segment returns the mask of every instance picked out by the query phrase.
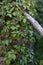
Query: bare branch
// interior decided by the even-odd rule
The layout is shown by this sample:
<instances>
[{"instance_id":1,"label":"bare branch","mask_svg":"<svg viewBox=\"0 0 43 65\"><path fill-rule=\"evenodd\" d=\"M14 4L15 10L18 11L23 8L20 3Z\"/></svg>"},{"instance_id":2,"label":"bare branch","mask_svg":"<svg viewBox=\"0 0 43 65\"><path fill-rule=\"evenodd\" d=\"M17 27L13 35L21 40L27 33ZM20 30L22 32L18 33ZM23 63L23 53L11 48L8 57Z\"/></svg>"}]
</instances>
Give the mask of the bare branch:
<instances>
[{"instance_id":1,"label":"bare branch","mask_svg":"<svg viewBox=\"0 0 43 65\"><path fill-rule=\"evenodd\" d=\"M38 31L40 35L43 36L43 29L39 23L31 16L26 12L24 12L24 14L26 17L30 22L35 30L37 30L37 33Z\"/></svg>"}]
</instances>

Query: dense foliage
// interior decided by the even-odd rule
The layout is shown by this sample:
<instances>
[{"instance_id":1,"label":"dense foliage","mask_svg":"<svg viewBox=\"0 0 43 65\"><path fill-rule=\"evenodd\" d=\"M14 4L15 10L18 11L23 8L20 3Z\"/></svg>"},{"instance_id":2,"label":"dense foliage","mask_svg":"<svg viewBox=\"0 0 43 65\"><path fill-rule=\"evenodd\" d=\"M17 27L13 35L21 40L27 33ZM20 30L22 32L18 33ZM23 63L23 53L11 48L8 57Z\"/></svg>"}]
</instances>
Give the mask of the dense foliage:
<instances>
[{"instance_id":1,"label":"dense foliage","mask_svg":"<svg viewBox=\"0 0 43 65\"><path fill-rule=\"evenodd\" d=\"M35 35L36 39L35 50L36 58L37 62L41 65L43 65L43 38L36 34L36 37ZM38 15L37 19L41 26L43 27L43 0L37 0L37 1L36 5L37 3L36 7L38 14Z\"/></svg>"},{"instance_id":2,"label":"dense foliage","mask_svg":"<svg viewBox=\"0 0 43 65\"><path fill-rule=\"evenodd\" d=\"M40 54L36 55L38 54L35 55L38 56L38 57L34 58L36 57L33 56L35 56L34 52L33 51L33 47L34 43L39 43L39 41L41 37L36 33L33 32L35 32L32 27L31 25L26 18L23 13L25 12L23 11L26 11L32 16L35 18L37 18L38 14L37 16L37 10L36 12L35 5L32 3L34 2L32 2L29 0L30 1L26 0L8 0L10 1L6 0L1 0L0 5L0 45L5 45L5 50L2 56L3 56L6 62L6 65L36 65L34 64L39 65L37 63L38 61L36 60L39 60L38 55ZM35 53L40 52L35 49L35 51L38 51L36 52ZM38 47L37 48L38 50Z\"/></svg>"},{"instance_id":3,"label":"dense foliage","mask_svg":"<svg viewBox=\"0 0 43 65\"><path fill-rule=\"evenodd\" d=\"M43 26L43 0L37 0L37 4L36 7L38 14L38 19L39 23Z\"/></svg>"}]
</instances>

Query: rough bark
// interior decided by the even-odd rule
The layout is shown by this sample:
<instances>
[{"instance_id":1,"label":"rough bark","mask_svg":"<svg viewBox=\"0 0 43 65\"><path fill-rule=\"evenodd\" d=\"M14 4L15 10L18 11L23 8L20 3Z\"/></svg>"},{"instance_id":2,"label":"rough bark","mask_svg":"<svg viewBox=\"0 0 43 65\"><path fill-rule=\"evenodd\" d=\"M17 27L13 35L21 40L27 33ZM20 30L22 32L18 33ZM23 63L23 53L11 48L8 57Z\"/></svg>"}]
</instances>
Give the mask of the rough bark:
<instances>
[{"instance_id":1,"label":"rough bark","mask_svg":"<svg viewBox=\"0 0 43 65\"><path fill-rule=\"evenodd\" d=\"M28 20L29 20L33 27L38 33L39 31L39 33L43 38L43 29L39 23L37 22L39 21L37 21L31 16L26 12L24 12L24 14Z\"/></svg>"}]
</instances>

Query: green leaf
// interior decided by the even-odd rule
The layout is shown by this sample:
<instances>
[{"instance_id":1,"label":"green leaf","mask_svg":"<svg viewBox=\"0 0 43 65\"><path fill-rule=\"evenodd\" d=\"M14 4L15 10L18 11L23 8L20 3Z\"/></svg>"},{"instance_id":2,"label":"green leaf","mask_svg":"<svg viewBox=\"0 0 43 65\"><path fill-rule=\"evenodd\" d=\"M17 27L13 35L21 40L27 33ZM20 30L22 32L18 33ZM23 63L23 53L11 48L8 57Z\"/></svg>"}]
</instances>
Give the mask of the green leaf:
<instances>
[{"instance_id":1,"label":"green leaf","mask_svg":"<svg viewBox=\"0 0 43 65\"><path fill-rule=\"evenodd\" d=\"M26 23L26 19L23 19L23 23Z\"/></svg>"},{"instance_id":2,"label":"green leaf","mask_svg":"<svg viewBox=\"0 0 43 65\"><path fill-rule=\"evenodd\" d=\"M12 17L12 15L11 14L7 14L7 16Z\"/></svg>"},{"instance_id":3,"label":"green leaf","mask_svg":"<svg viewBox=\"0 0 43 65\"><path fill-rule=\"evenodd\" d=\"M40 60L40 65L43 65L43 60Z\"/></svg>"},{"instance_id":4,"label":"green leaf","mask_svg":"<svg viewBox=\"0 0 43 65\"><path fill-rule=\"evenodd\" d=\"M15 30L15 27L13 26L10 27L12 28L10 29Z\"/></svg>"},{"instance_id":5,"label":"green leaf","mask_svg":"<svg viewBox=\"0 0 43 65\"><path fill-rule=\"evenodd\" d=\"M15 16L16 16L16 12L13 12L12 15Z\"/></svg>"},{"instance_id":6,"label":"green leaf","mask_svg":"<svg viewBox=\"0 0 43 65\"><path fill-rule=\"evenodd\" d=\"M7 58L6 60L6 64L9 65L11 61L11 58Z\"/></svg>"}]
</instances>

